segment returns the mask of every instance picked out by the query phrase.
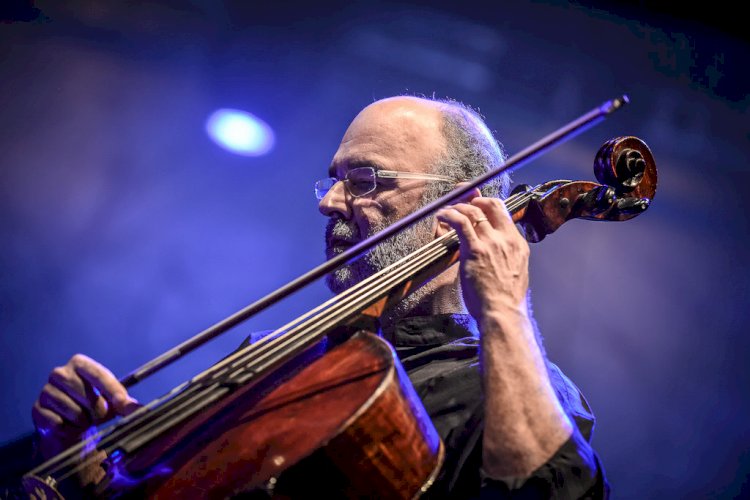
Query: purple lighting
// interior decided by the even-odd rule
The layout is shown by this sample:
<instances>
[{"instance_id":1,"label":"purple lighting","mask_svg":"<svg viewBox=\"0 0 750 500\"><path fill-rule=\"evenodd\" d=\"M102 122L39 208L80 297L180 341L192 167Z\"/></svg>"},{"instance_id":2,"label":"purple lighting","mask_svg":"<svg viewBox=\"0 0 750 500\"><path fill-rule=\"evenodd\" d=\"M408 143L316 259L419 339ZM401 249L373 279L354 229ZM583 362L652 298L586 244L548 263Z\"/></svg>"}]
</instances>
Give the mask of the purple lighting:
<instances>
[{"instance_id":1,"label":"purple lighting","mask_svg":"<svg viewBox=\"0 0 750 500\"><path fill-rule=\"evenodd\" d=\"M264 121L248 112L234 109L219 109L210 115L206 123L206 131L213 141L223 148L236 154L247 156L260 156L266 154L273 148L275 140L273 131Z\"/></svg>"}]
</instances>

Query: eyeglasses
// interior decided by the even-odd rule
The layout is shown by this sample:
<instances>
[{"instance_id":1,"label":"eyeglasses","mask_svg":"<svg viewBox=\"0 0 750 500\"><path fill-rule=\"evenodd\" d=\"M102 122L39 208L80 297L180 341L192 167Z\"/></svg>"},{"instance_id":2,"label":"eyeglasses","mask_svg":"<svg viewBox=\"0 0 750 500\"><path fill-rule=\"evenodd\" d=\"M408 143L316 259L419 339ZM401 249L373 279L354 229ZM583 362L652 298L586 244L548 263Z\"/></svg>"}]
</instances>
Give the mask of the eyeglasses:
<instances>
[{"instance_id":1,"label":"eyeglasses","mask_svg":"<svg viewBox=\"0 0 750 500\"><path fill-rule=\"evenodd\" d=\"M360 197L368 194L374 191L377 187L377 179L409 179L430 181L437 182L449 182L454 183L458 181L450 177L440 175L393 171L387 170L377 170L371 167L360 167L348 171L342 181L348 192L355 197ZM339 180L334 177L330 177L317 181L314 186L317 199L321 201Z\"/></svg>"}]
</instances>

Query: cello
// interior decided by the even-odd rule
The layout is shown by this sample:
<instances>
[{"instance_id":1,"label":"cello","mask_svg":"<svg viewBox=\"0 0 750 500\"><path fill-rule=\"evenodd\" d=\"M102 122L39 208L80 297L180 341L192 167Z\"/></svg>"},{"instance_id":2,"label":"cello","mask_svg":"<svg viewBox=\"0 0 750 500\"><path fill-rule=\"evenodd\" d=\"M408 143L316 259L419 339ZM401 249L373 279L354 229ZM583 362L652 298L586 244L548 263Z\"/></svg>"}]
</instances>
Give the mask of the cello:
<instances>
[{"instance_id":1,"label":"cello","mask_svg":"<svg viewBox=\"0 0 750 500\"><path fill-rule=\"evenodd\" d=\"M237 352L133 414L107 427L26 475L27 491L33 496L75 496L66 491L82 466L96 464L104 454L105 478L86 493L101 496L119 496L131 493L153 497L191 495L224 497L251 490L282 496L289 495L299 478L326 478L323 492L337 491L342 497L414 497L425 491L441 466L442 446L388 344L367 332L385 308L457 261L458 239L452 231L275 331L272 335ZM535 187L521 186L504 202L530 241L539 241L570 219L627 220L646 210L656 190L656 169L646 144L633 136L610 140L597 155L594 168L600 183L581 181L552 181ZM529 159L554 142L579 130L622 104L615 101L592 112L563 133L535 145L506 162L504 170ZM177 356L169 352L123 380L130 385ZM318 357L316 349L325 338L337 346ZM315 423L315 432L300 426L301 417ZM441 199L423 209L421 216L447 201ZM463 193L457 190L445 197L451 201ZM376 236L349 250L359 251ZM200 342L191 340L178 354ZM464 191L487 180L481 177ZM213 334L237 318L230 318ZM300 482L309 494L309 482Z\"/></svg>"}]
</instances>

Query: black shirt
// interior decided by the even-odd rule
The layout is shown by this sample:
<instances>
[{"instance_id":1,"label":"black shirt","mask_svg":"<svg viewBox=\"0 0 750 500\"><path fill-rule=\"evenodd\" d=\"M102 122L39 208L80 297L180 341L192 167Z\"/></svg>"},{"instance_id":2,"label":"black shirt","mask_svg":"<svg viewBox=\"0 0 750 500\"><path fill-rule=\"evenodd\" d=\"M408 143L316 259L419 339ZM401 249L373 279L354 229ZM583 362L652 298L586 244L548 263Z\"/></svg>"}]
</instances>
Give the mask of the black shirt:
<instances>
[{"instance_id":1,"label":"black shirt","mask_svg":"<svg viewBox=\"0 0 750 500\"><path fill-rule=\"evenodd\" d=\"M549 461L527 478L490 479L484 475L481 469L483 419L484 415L481 376L479 369L479 335L476 323L470 315L438 315L434 316L408 318L398 322L390 339L415 389L423 403L445 445L446 455L443 467L435 483L424 498L571 498L608 498L609 488L600 461L590 445L595 420L592 411L579 389L553 363L547 363L550 379L562 406L576 426L571 437Z\"/></svg>"}]
</instances>

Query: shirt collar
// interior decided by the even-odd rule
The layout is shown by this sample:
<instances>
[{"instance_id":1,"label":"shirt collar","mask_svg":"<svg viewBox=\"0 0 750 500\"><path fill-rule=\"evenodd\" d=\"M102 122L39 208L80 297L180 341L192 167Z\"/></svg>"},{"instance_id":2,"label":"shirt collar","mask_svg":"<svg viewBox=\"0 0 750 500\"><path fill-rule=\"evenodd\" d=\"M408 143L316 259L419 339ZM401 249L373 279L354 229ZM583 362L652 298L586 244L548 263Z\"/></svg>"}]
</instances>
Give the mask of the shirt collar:
<instances>
[{"instance_id":1,"label":"shirt collar","mask_svg":"<svg viewBox=\"0 0 750 500\"><path fill-rule=\"evenodd\" d=\"M473 317L467 314L440 314L438 315L409 317L398 320L395 326L392 342L395 347L417 347L443 345L465 337L479 337L478 327Z\"/></svg>"}]
</instances>

